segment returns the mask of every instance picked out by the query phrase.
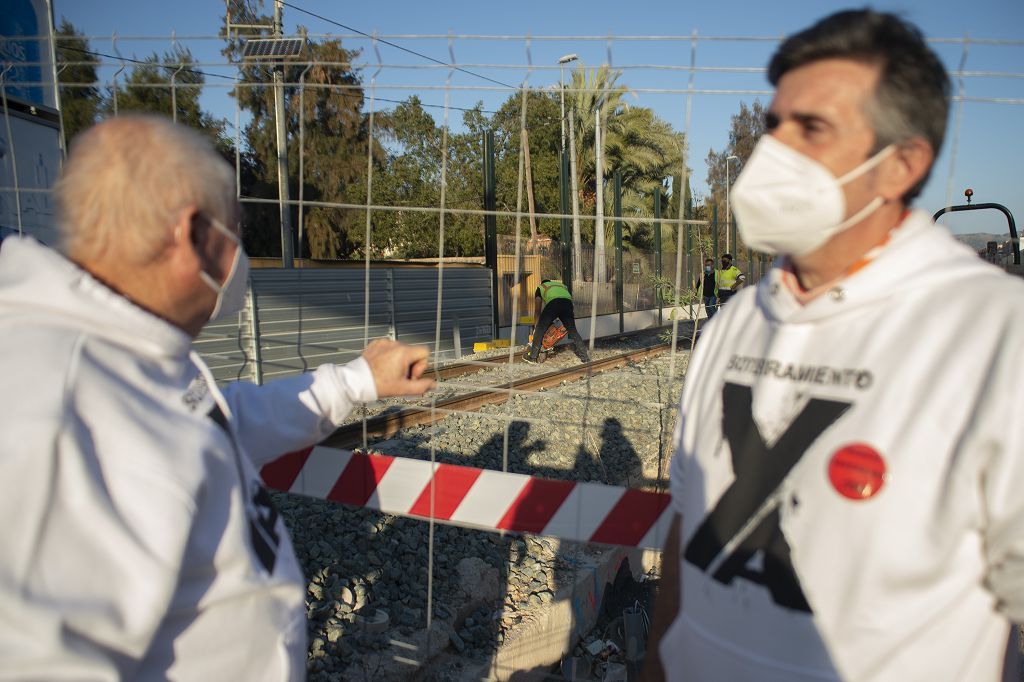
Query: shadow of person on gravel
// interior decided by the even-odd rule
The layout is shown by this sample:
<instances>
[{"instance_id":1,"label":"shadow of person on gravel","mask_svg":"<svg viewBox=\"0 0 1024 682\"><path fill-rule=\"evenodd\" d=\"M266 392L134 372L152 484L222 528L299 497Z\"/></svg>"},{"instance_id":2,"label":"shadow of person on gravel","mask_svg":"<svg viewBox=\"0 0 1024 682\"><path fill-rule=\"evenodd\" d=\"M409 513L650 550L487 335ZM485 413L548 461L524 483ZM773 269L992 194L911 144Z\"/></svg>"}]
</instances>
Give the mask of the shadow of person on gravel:
<instances>
[{"instance_id":1,"label":"shadow of person on gravel","mask_svg":"<svg viewBox=\"0 0 1024 682\"><path fill-rule=\"evenodd\" d=\"M612 584L621 584L625 562L608 558L608 548L526 534L508 540L508 577L491 664L488 672L496 677L520 680L565 679L558 662L521 669L516 661L529 660L522 652L554 650L577 655L577 671L581 666L597 670L605 665L603 658L579 651L577 645L600 619L615 615L605 613ZM626 486L643 478L641 460L618 418L609 417L601 424L597 446L591 451L587 437L579 446L571 469L529 463L526 458L537 449L529 447L513 449L513 441L509 445L509 469L543 478ZM600 520L581 516L577 520L581 530L595 531ZM570 613L568 617L545 617L555 610ZM519 525L524 518L512 517L513 525ZM514 659L510 654L513 650L520 653Z\"/></svg>"},{"instance_id":2,"label":"shadow of person on gravel","mask_svg":"<svg viewBox=\"0 0 1024 682\"><path fill-rule=\"evenodd\" d=\"M421 642L426 626L429 524L422 521L306 500L304 507L314 506L315 526L293 529L311 589L307 597L310 620L310 680L318 682L337 679L395 679L446 680L475 670L504 677L529 673L506 655L510 646L519 650L551 646L569 651L586 634L609 589L593 564L606 549L529 534L502 534L435 524L433 546L432 634L442 629L448 645L440 657L429 653L434 648ZM517 419L508 424L508 471L549 479L624 485L641 480L641 461L620 420L612 416L586 430L597 438L584 438L572 459L548 460L549 442L531 436L531 423ZM492 432L473 454L435 447L436 461L501 470L505 451L504 428ZM364 630L351 621L352 613L378 610L388 613L390 625L379 633ZM426 432L405 440L398 454L419 459L430 459L430 435ZM564 601L573 615L557 628L547 624L545 612ZM553 667L536 665L538 674L547 675ZM396 657L410 660L407 665L395 663Z\"/></svg>"}]
</instances>

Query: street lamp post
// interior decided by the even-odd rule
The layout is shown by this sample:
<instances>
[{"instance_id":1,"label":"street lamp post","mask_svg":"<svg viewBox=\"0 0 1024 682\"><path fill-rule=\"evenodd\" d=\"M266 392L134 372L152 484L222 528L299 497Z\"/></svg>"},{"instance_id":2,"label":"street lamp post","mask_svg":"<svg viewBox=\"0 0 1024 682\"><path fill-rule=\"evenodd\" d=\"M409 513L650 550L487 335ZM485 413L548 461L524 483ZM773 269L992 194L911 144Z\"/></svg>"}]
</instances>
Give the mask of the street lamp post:
<instances>
[{"instance_id":1,"label":"street lamp post","mask_svg":"<svg viewBox=\"0 0 1024 682\"><path fill-rule=\"evenodd\" d=\"M730 252L730 236L732 228L731 215L731 207L729 199L730 189L730 162L739 159L736 155L731 155L726 157L726 164L727 180L726 184L727 196L726 210L727 214L726 239L726 251Z\"/></svg>"},{"instance_id":2,"label":"street lamp post","mask_svg":"<svg viewBox=\"0 0 1024 682\"><path fill-rule=\"evenodd\" d=\"M573 53L562 56L558 61L560 68L560 87L561 119L561 148L564 152L566 146L565 113L564 90L564 65L578 59L578 55Z\"/></svg>"},{"instance_id":3,"label":"street lamp post","mask_svg":"<svg viewBox=\"0 0 1024 682\"><path fill-rule=\"evenodd\" d=\"M582 277L581 258L582 243L579 222L578 189L573 117L569 119L570 173L570 185L572 212L572 282L580 281ZM560 78L561 86L560 90L562 138L561 142L563 153L566 147L565 126L564 79L564 65L571 62L578 60L578 54L573 53L562 56L558 61L560 68Z\"/></svg>"}]
</instances>

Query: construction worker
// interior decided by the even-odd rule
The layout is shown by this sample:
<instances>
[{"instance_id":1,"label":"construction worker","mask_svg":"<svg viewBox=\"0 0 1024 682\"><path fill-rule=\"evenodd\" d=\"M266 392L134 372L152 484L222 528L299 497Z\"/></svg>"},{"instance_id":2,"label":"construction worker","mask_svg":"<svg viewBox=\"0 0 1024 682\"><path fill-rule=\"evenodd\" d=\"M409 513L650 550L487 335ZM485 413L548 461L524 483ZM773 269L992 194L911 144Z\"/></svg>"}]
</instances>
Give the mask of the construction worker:
<instances>
[{"instance_id":1,"label":"construction worker","mask_svg":"<svg viewBox=\"0 0 1024 682\"><path fill-rule=\"evenodd\" d=\"M707 319L711 319L717 311L718 304L717 295L717 274L715 271L713 259L709 258L705 260L703 273L698 278L694 284L705 308Z\"/></svg>"},{"instance_id":2,"label":"construction worker","mask_svg":"<svg viewBox=\"0 0 1024 682\"><path fill-rule=\"evenodd\" d=\"M576 354L582 362L590 362L587 346L576 328L572 296L565 284L558 280L544 279L535 291L535 300L534 315L537 321L533 333L533 339L524 360L529 363L537 363L544 336L556 319L561 321L573 343Z\"/></svg>"},{"instance_id":3,"label":"construction worker","mask_svg":"<svg viewBox=\"0 0 1024 682\"><path fill-rule=\"evenodd\" d=\"M718 301L719 306L724 305L745 282L745 276L733 263L733 256L727 252L721 258L721 267L716 273L716 277Z\"/></svg>"}]
</instances>

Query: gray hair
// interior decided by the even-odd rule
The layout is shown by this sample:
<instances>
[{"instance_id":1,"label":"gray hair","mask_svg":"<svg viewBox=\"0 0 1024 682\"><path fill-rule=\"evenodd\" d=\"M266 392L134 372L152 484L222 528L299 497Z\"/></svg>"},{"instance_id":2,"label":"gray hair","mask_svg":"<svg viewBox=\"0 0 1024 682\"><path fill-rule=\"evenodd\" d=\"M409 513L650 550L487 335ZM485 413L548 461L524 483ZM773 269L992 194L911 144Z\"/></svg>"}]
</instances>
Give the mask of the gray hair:
<instances>
[{"instance_id":1,"label":"gray hair","mask_svg":"<svg viewBox=\"0 0 1024 682\"><path fill-rule=\"evenodd\" d=\"M137 263L145 263L157 256L172 237L171 229L182 209L191 206L227 224L233 223L236 210L234 172L200 133L157 116L133 114L111 118L77 136L56 187L57 209L62 251L74 260L87 261L113 256Z\"/></svg>"}]
</instances>

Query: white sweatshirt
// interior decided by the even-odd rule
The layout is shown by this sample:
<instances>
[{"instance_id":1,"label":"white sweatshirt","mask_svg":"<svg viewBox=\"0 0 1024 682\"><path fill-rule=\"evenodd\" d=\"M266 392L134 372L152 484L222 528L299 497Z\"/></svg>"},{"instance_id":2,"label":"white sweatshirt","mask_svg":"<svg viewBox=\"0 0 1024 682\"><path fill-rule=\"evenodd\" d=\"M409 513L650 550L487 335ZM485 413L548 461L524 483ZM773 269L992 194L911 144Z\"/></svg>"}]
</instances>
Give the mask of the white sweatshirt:
<instances>
[{"instance_id":1,"label":"white sweatshirt","mask_svg":"<svg viewBox=\"0 0 1024 682\"><path fill-rule=\"evenodd\" d=\"M756 288L740 292L709 324L693 356L682 399L671 481L674 510L681 515L681 612L659 647L669 680L995 681L1001 679L1011 622L1024 622L1024 427L1018 413L1024 402L1024 369L1018 359L1024 344L1024 283L986 264L920 211L912 213L871 263L803 307L782 282L777 267Z\"/></svg>"},{"instance_id":2,"label":"white sweatshirt","mask_svg":"<svg viewBox=\"0 0 1024 682\"><path fill-rule=\"evenodd\" d=\"M80 680L155 679L190 680L287 680L304 678L306 649L305 583L282 522L259 481L257 469L279 455L312 444L329 434L359 400L376 399L374 380L365 359L260 386L237 383L220 392L184 332L129 302L53 251L27 239L8 238L0 253L0 680Z\"/></svg>"}]
</instances>

